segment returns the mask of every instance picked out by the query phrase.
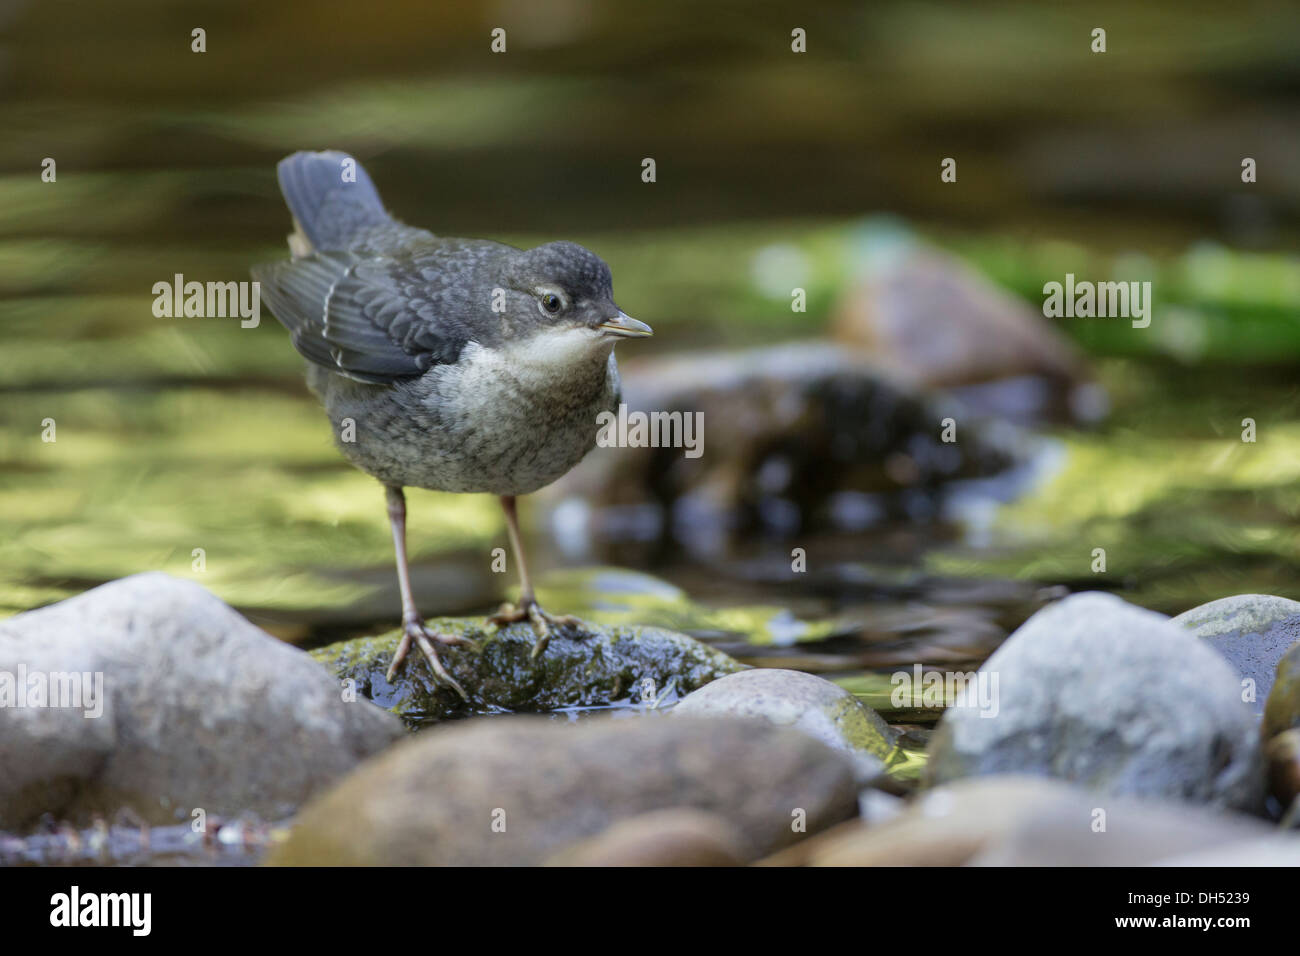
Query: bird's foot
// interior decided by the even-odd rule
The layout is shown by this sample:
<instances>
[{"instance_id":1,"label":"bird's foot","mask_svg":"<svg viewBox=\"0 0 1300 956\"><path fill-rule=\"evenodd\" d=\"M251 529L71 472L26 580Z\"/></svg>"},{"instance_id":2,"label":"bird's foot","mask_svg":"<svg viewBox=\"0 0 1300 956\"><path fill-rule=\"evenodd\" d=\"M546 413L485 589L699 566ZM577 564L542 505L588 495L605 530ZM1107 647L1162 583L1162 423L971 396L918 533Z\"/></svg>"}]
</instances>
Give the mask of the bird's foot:
<instances>
[{"instance_id":1,"label":"bird's foot","mask_svg":"<svg viewBox=\"0 0 1300 956\"><path fill-rule=\"evenodd\" d=\"M432 630L419 618L409 618L403 621L403 636L394 655L387 673L387 680L391 682L409 652L413 642L418 645L428 661L436 677L454 689L468 703L468 696L458 682L451 676L442 663L434 647L434 642L450 646L468 646L477 650L479 647L477 643L467 638L439 633Z\"/></svg>"},{"instance_id":2,"label":"bird's foot","mask_svg":"<svg viewBox=\"0 0 1300 956\"><path fill-rule=\"evenodd\" d=\"M537 638L530 655L532 660L536 660L545 650L555 630L577 627L581 624L578 618L568 615L552 615L544 611L534 598L525 598L517 604L504 604L496 614L488 618L489 622L499 627L526 620L530 622L533 631Z\"/></svg>"}]
</instances>

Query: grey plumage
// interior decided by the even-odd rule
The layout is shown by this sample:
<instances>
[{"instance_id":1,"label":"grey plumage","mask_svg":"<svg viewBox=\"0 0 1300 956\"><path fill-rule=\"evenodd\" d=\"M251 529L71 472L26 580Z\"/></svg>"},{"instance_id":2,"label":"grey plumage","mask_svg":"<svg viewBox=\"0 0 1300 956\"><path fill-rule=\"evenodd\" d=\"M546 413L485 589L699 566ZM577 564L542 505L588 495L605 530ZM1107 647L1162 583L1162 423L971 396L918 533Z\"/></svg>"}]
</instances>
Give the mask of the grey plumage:
<instances>
[{"instance_id":1,"label":"grey plumage","mask_svg":"<svg viewBox=\"0 0 1300 956\"><path fill-rule=\"evenodd\" d=\"M337 444L350 461L388 485L511 495L532 492L565 474L595 444L598 412L617 408L619 383L609 323L622 314L613 301L609 267L591 252L571 242L554 242L525 251L494 241L440 237L389 217L369 176L356 164L354 182L344 181L346 153L296 153L279 164L280 183L300 234L290 239L295 259L254 268L265 300L310 364L308 380L334 424ZM543 304L547 294L561 297L564 309L550 315ZM354 424L355 441L342 441L348 420Z\"/></svg>"},{"instance_id":2,"label":"grey plumage","mask_svg":"<svg viewBox=\"0 0 1300 956\"><path fill-rule=\"evenodd\" d=\"M308 381L333 423L336 443L350 461L385 484L403 607L403 635L390 666L389 679L416 642L438 677L466 696L441 663L434 645L465 643L464 638L437 633L425 625L412 595L405 541L405 485L452 492L488 492L500 495L522 584L518 605L503 608L492 620L500 624L527 619L539 637L533 655L543 652L554 628L567 622L546 614L536 602L520 541L514 497L548 485L573 467L596 442L599 413L617 408L620 383L612 347L617 337L648 335L651 328L623 314L613 302L610 269L598 256L571 242L552 242L527 251L487 240L446 238L402 224L388 214L368 174L345 153L295 153L278 164L280 184L296 226L289 240L291 260L254 268L264 298L308 363Z\"/></svg>"},{"instance_id":3,"label":"grey plumage","mask_svg":"<svg viewBox=\"0 0 1300 956\"><path fill-rule=\"evenodd\" d=\"M320 250L338 250L347 248L356 234L367 228L384 224L390 221L377 191L365 170L346 154L335 151L298 152L281 161L276 169L282 192L296 223L314 248Z\"/></svg>"}]
</instances>

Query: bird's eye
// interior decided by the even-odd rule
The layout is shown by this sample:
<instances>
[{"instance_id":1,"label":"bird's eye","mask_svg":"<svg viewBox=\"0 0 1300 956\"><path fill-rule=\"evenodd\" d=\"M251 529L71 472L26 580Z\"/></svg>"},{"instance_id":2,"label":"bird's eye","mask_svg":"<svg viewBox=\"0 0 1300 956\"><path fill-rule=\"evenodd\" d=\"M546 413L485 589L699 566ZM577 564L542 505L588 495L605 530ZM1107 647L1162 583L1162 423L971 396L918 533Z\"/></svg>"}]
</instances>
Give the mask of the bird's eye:
<instances>
[{"instance_id":1,"label":"bird's eye","mask_svg":"<svg viewBox=\"0 0 1300 956\"><path fill-rule=\"evenodd\" d=\"M542 296L540 303L542 309L546 314L555 315L561 310L563 303L561 297L554 293L549 293Z\"/></svg>"}]
</instances>

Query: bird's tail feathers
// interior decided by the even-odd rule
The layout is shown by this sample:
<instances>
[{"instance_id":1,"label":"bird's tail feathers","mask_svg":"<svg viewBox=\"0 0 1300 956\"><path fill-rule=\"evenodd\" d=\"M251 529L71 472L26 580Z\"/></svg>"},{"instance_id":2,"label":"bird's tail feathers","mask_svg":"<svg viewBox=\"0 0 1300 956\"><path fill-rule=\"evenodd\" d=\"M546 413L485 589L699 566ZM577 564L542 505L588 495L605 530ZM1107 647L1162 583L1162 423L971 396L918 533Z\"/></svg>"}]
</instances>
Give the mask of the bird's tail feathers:
<instances>
[{"instance_id":1,"label":"bird's tail feathers","mask_svg":"<svg viewBox=\"0 0 1300 956\"><path fill-rule=\"evenodd\" d=\"M354 237L363 230L390 221L379 194L365 170L354 158L340 151L309 152L303 151L288 156L278 164L278 179L286 202L294 218L295 230L289 241L293 257L299 258L317 250L345 250Z\"/></svg>"}]
</instances>

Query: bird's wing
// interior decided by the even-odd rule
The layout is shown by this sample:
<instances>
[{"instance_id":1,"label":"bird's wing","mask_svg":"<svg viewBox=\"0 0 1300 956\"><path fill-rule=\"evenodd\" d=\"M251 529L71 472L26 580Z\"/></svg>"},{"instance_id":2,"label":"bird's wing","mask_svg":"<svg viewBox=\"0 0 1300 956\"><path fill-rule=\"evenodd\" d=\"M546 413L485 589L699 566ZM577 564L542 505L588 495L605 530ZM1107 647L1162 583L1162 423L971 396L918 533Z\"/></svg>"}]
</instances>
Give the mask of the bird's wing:
<instances>
[{"instance_id":1,"label":"bird's wing","mask_svg":"<svg viewBox=\"0 0 1300 956\"><path fill-rule=\"evenodd\" d=\"M441 257L365 257L349 252L320 252L304 258L260 267L253 271L274 314L289 331L295 348L308 360L361 382L385 384L422 374L436 364L455 362L466 344L475 337L467 317L475 313L463 272L438 261Z\"/></svg>"}]
</instances>

